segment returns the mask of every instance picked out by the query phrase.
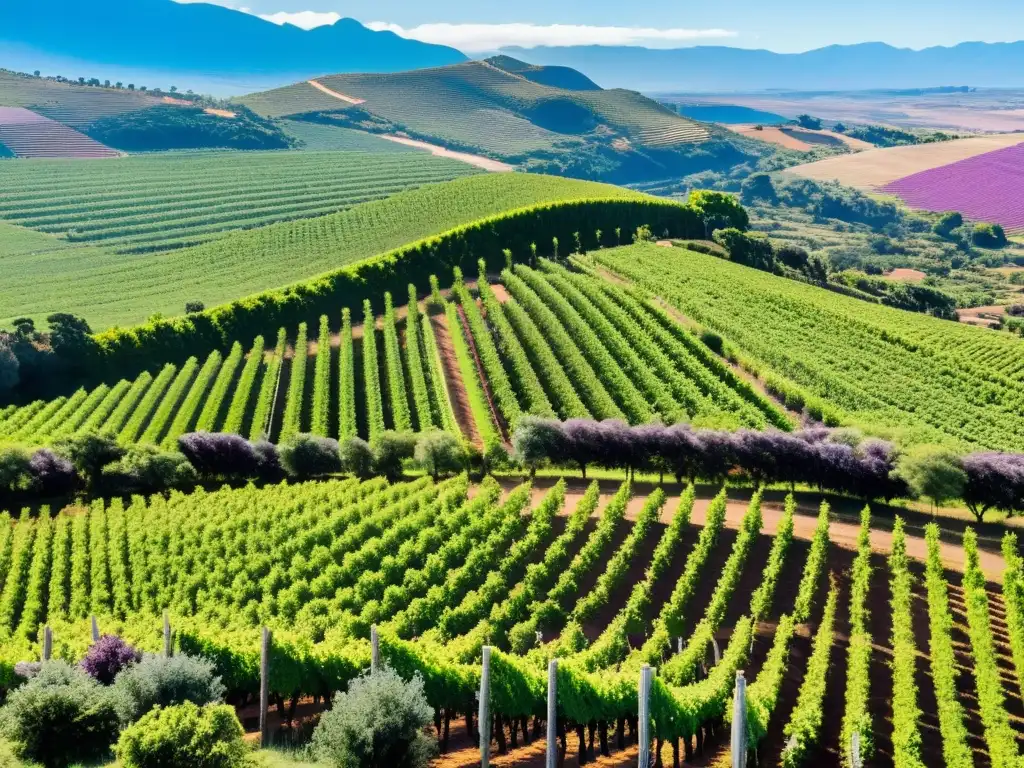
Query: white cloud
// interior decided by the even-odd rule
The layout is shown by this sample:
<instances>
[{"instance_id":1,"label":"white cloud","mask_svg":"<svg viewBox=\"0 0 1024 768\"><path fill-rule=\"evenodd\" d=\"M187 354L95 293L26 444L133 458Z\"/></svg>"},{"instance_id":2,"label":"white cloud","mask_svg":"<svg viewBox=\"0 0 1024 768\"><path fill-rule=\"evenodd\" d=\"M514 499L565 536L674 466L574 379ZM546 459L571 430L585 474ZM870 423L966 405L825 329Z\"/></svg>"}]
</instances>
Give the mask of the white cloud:
<instances>
[{"instance_id":1,"label":"white cloud","mask_svg":"<svg viewBox=\"0 0 1024 768\"><path fill-rule=\"evenodd\" d=\"M259 14L260 18L280 25L287 23L308 30L316 27L333 24L342 18L340 14L333 12L299 11L301 12L279 12L272 14Z\"/></svg>"},{"instance_id":2,"label":"white cloud","mask_svg":"<svg viewBox=\"0 0 1024 768\"><path fill-rule=\"evenodd\" d=\"M723 29L701 29L600 26L555 24L541 25L526 23L486 24L470 24L431 23L408 28L393 23L375 21L364 24L377 31L389 30L403 37L452 46L466 52L485 52L508 46L530 48L538 46L611 45L644 45L650 47L667 48L703 40L736 37L736 32Z\"/></svg>"}]
</instances>

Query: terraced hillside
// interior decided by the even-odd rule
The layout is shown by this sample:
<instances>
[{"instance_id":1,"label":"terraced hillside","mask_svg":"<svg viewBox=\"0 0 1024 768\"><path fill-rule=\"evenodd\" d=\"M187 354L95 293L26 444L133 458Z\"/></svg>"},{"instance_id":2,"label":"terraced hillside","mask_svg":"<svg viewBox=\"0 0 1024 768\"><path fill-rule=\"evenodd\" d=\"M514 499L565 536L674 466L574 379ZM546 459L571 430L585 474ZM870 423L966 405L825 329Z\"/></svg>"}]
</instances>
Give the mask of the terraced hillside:
<instances>
[{"instance_id":1,"label":"terraced hillside","mask_svg":"<svg viewBox=\"0 0 1024 768\"><path fill-rule=\"evenodd\" d=\"M54 81L0 70L0 105L28 108L58 122L74 127L86 125L101 118L145 109L162 103L159 98L139 91L88 86Z\"/></svg>"},{"instance_id":2,"label":"terraced hillside","mask_svg":"<svg viewBox=\"0 0 1024 768\"><path fill-rule=\"evenodd\" d=\"M384 297L385 315L376 318L369 303L321 317L318 324L280 330L276 338L239 339L231 348L141 373L137 378L80 390L52 401L38 401L6 413L0 420L0 441L40 445L87 431L110 432L126 443L143 442L173 447L179 435L196 430L229 432L277 441L305 432L342 439L358 435L373 442L384 430L425 431L436 428L462 434L488 451L508 443L510 432L523 414L569 418L618 418L634 423L686 421L699 425L791 428L786 416L732 373L692 335L651 304L546 261L541 272L524 267L502 274L501 296L484 281L478 284L479 301L464 283L457 283L448 303L418 303L415 285L396 303L390 293Z\"/></svg>"},{"instance_id":3,"label":"terraced hillside","mask_svg":"<svg viewBox=\"0 0 1024 768\"><path fill-rule=\"evenodd\" d=\"M709 139L705 129L638 93L621 90L571 90L546 85L480 61L396 74L334 75L315 81L327 89L361 102L357 106L334 97L306 82L237 99L258 113L272 118L326 112L327 118L370 130L400 131L459 149L465 149L519 162L534 153L598 143L610 146L618 139L620 152L628 152L629 146L667 148L702 142Z\"/></svg>"},{"instance_id":4,"label":"terraced hillside","mask_svg":"<svg viewBox=\"0 0 1024 768\"><path fill-rule=\"evenodd\" d=\"M213 240L231 231L259 227L281 221L320 216L426 184L467 176L477 172L467 165L422 154L400 155L385 147L381 151L205 153L134 156L103 165L66 162L17 163L3 169L6 193L0 205L0 219L75 242L102 245L116 253L160 252Z\"/></svg>"},{"instance_id":5,"label":"terraced hillside","mask_svg":"<svg viewBox=\"0 0 1024 768\"><path fill-rule=\"evenodd\" d=\"M180 316L186 302L198 300L209 306L229 302L262 290L292 284L486 217L535 204L596 198L638 199L653 200L630 190L582 181L523 174L480 174L442 184L428 185L335 213L233 233L201 245L160 253L115 254L112 250L55 248L14 257L0 289L0 319L27 316L40 320L53 311L69 311L85 317L95 330L143 322L155 312ZM226 196L238 192L238 180L232 180L218 191ZM282 158L300 164L307 152ZM464 164L442 166L466 174ZM233 215L242 217L248 212L242 208ZM167 192L188 196L188 190Z\"/></svg>"},{"instance_id":6,"label":"terraced hillside","mask_svg":"<svg viewBox=\"0 0 1024 768\"><path fill-rule=\"evenodd\" d=\"M871 304L699 253L643 245L595 252L594 263L628 279L660 298L674 315L719 333L746 367L759 373L781 396L829 421L868 425L879 431L919 442L949 442L962 446L1021 451L1024 447L1024 341L1016 337Z\"/></svg>"},{"instance_id":7,"label":"terraced hillside","mask_svg":"<svg viewBox=\"0 0 1024 768\"><path fill-rule=\"evenodd\" d=\"M558 729L574 763L605 755L603 765L636 764L637 683L643 663L658 667L651 696L652 745L665 763L703 764L729 758L728 731L736 672L747 679L748 747L762 765L839 766L855 738L869 764L966 765L996 754L1001 766L1017 761L1020 661L1021 561L1012 535L1004 543L1005 560L974 533L894 524L838 500L835 512L815 497L696 488L546 484L501 487L490 478L472 491L464 475L441 482L331 481L117 500L4 525L3 552L11 565L0 605L0 664L40 657L39 627L53 628L55 656L77 661L90 643L90 620L150 652L162 649L162 611L168 610L176 651L211 657L235 701L259 688L259 627L271 627L271 696L280 711L290 697L330 695L370 665L370 627L379 629L381 659L404 677L422 675L445 765L472 766L481 754L463 725L475 728L482 647L491 647L490 707L495 764L512 759L531 765L542 756L548 659L556 658Z\"/></svg>"},{"instance_id":8,"label":"terraced hillside","mask_svg":"<svg viewBox=\"0 0 1024 768\"><path fill-rule=\"evenodd\" d=\"M18 158L103 158L118 157L120 153L60 123L23 108L0 106L0 141Z\"/></svg>"}]
</instances>

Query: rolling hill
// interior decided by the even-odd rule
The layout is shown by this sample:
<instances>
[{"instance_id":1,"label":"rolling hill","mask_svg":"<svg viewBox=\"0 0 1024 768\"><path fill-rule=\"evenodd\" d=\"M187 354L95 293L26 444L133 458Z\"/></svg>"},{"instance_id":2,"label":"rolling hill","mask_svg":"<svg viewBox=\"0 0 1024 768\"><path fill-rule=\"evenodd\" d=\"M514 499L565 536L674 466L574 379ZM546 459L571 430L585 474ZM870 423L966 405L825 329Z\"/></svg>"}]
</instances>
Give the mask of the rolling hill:
<instances>
[{"instance_id":1,"label":"rolling hill","mask_svg":"<svg viewBox=\"0 0 1024 768\"><path fill-rule=\"evenodd\" d=\"M731 149L733 162L743 153L733 147L724 148L704 127L631 90L601 90L581 74L547 69L536 70L506 58L497 60L504 69L487 60L394 74L338 74L238 98L234 101L267 118L288 117L339 124L376 132L399 133L459 150L471 152L518 164L525 169L619 182L665 177L705 170ZM532 80L527 75L573 87L557 87Z\"/></svg>"}]
</instances>

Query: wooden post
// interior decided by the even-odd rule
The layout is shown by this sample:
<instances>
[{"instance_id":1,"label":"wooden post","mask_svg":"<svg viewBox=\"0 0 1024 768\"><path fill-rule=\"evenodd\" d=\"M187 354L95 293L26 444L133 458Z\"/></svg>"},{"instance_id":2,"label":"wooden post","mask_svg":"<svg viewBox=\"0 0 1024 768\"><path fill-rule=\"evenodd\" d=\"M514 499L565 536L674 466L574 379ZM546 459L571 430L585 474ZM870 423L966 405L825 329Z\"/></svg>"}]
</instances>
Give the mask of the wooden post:
<instances>
[{"instance_id":1,"label":"wooden post","mask_svg":"<svg viewBox=\"0 0 1024 768\"><path fill-rule=\"evenodd\" d=\"M480 750L481 758L480 762L481 768L488 768L491 736L491 720L489 708L490 666L491 646L483 646L482 651L482 668L480 684L478 720L480 737Z\"/></svg>"},{"instance_id":2,"label":"wooden post","mask_svg":"<svg viewBox=\"0 0 1024 768\"><path fill-rule=\"evenodd\" d=\"M682 654L684 645L683 637L679 636L677 639L677 654Z\"/></svg>"},{"instance_id":3,"label":"wooden post","mask_svg":"<svg viewBox=\"0 0 1024 768\"><path fill-rule=\"evenodd\" d=\"M711 643L714 659L715 666L720 662L721 655L719 646L716 639L713 636L710 640L710 645Z\"/></svg>"},{"instance_id":4,"label":"wooden post","mask_svg":"<svg viewBox=\"0 0 1024 768\"><path fill-rule=\"evenodd\" d=\"M548 667L547 733L546 756L545 768L556 768L558 751L557 740L557 659L550 659Z\"/></svg>"},{"instance_id":5,"label":"wooden post","mask_svg":"<svg viewBox=\"0 0 1024 768\"><path fill-rule=\"evenodd\" d=\"M734 698L731 739L732 768L746 768L746 683L743 670L739 670L736 674L736 684Z\"/></svg>"},{"instance_id":6,"label":"wooden post","mask_svg":"<svg viewBox=\"0 0 1024 768\"><path fill-rule=\"evenodd\" d=\"M47 661L51 660L52 654L52 631L50 625L45 625L43 635L42 658L43 661Z\"/></svg>"},{"instance_id":7,"label":"wooden post","mask_svg":"<svg viewBox=\"0 0 1024 768\"><path fill-rule=\"evenodd\" d=\"M91 626L92 640L94 643L99 641L100 635L97 620L95 615L91 615Z\"/></svg>"},{"instance_id":8,"label":"wooden post","mask_svg":"<svg viewBox=\"0 0 1024 768\"><path fill-rule=\"evenodd\" d=\"M854 732L851 737L850 752L850 762L851 768L862 768L860 753L860 736L859 732Z\"/></svg>"},{"instance_id":9,"label":"wooden post","mask_svg":"<svg viewBox=\"0 0 1024 768\"><path fill-rule=\"evenodd\" d=\"M260 743L263 748L269 746L269 728L268 719L269 697L270 654L272 638L271 630L264 626L262 630L260 668L260 702L259 719Z\"/></svg>"},{"instance_id":10,"label":"wooden post","mask_svg":"<svg viewBox=\"0 0 1024 768\"><path fill-rule=\"evenodd\" d=\"M166 609L163 614L163 650L165 658L170 658L173 654L171 627L169 617L169 613Z\"/></svg>"},{"instance_id":11,"label":"wooden post","mask_svg":"<svg viewBox=\"0 0 1024 768\"><path fill-rule=\"evenodd\" d=\"M371 674L375 674L378 672L380 665L380 657L379 636L377 627L375 625L371 627Z\"/></svg>"},{"instance_id":12,"label":"wooden post","mask_svg":"<svg viewBox=\"0 0 1024 768\"><path fill-rule=\"evenodd\" d=\"M638 695L639 702L638 743L639 748L638 759L638 767L647 768L650 763L650 727L649 702L653 671L649 665L644 664L641 670Z\"/></svg>"}]
</instances>

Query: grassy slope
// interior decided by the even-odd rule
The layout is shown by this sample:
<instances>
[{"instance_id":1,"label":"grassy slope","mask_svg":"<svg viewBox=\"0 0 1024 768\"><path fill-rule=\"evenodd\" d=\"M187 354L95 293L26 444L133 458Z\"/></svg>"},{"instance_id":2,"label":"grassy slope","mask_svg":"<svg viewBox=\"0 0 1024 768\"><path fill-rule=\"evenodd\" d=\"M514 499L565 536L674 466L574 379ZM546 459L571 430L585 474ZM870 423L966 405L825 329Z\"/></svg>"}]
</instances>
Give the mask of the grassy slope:
<instances>
[{"instance_id":1,"label":"grassy slope","mask_svg":"<svg viewBox=\"0 0 1024 768\"><path fill-rule=\"evenodd\" d=\"M431 182L442 181L480 172L467 164L419 153L411 157L386 150L382 152L318 152L176 153L135 156L101 164L61 160L40 160L6 164L0 171L6 192L0 204L0 219L54 234L67 235L77 242L98 243L121 252L157 251L197 244L220 236L228 230L261 226L279 221L325 214Z\"/></svg>"},{"instance_id":2,"label":"grassy slope","mask_svg":"<svg viewBox=\"0 0 1024 768\"><path fill-rule=\"evenodd\" d=\"M369 151L394 154L422 154L423 150L383 139L368 133L333 125L304 121L283 119L278 123L287 134L303 143L299 148L308 151L339 150Z\"/></svg>"},{"instance_id":3,"label":"grassy slope","mask_svg":"<svg viewBox=\"0 0 1024 768\"><path fill-rule=\"evenodd\" d=\"M325 102L310 85L300 84L239 98L240 102L269 117L316 111L343 111L358 123L362 110L417 135L432 137L449 144L475 149L495 156L516 159L531 153L579 144L581 138L597 139L596 127L602 124L601 141L609 141L616 135L640 145L663 146L707 139L704 129L634 92L621 90L571 91L539 84L478 61L446 67L394 74L347 74L319 78L319 82L333 90L366 101L351 111L343 101Z\"/></svg>"},{"instance_id":4,"label":"grassy slope","mask_svg":"<svg viewBox=\"0 0 1024 768\"><path fill-rule=\"evenodd\" d=\"M159 99L141 92L98 87L74 85L0 71L0 105L30 108L55 120L74 126L83 125L102 117L143 109L161 103Z\"/></svg>"},{"instance_id":5,"label":"grassy slope","mask_svg":"<svg viewBox=\"0 0 1024 768\"><path fill-rule=\"evenodd\" d=\"M981 447L997 450L1024 450L1022 383L1024 379L1024 343L1018 338L861 301L702 254L643 245L600 252L598 258L674 305L687 317L711 328L768 372L789 376L808 391L843 411L854 423L917 442L949 442L962 448Z\"/></svg>"},{"instance_id":6,"label":"grassy slope","mask_svg":"<svg viewBox=\"0 0 1024 768\"><path fill-rule=\"evenodd\" d=\"M38 319L53 311L68 311L85 316L95 330L145 321L152 313L181 314L186 301L201 300L209 307L269 288L293 283L476 219L539 202L586 197L636 196L640 193L603 184L538 175L498 174L473 176L444 184L430 185L330 215L284 223L234 234L203 245L159 254L118 255L96 249L60 249L13 261L18 271L0 285L0 321L24 314Z\"/></svg>"}]
</instances>

